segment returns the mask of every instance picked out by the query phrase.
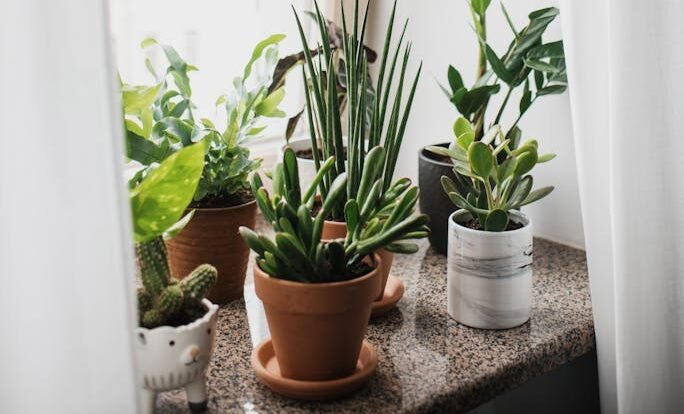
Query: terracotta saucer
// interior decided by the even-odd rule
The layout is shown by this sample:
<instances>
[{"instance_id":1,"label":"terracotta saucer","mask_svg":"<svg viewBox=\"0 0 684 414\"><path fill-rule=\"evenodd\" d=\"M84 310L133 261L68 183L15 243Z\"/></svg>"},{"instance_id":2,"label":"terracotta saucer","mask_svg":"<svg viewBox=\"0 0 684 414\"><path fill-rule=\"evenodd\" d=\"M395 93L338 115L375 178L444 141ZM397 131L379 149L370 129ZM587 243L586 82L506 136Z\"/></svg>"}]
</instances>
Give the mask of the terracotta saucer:
<instances>
[{"instance_id":1,"label":"terracotta saucer","mask_svg":"<svg viewBox=\"0 0 684 414\"><path fill-rule=\"evenodd\" d=\"M269 338L262 342L253 350L251 360L252 366L261 382L275 392L290 398L306 400L329 400L345 396L360 388L366 382L376 369L378 361L376 349L364 339L357 364L356 371L349 377L326 381L305 381L289 379L281 376L271 339Z\"/></svg>"},{"instance_id":2,"label":"terracotta saucer","mask_svg":"<svg viewBox=\"0 0 684 414\"><path fill-rule=\"evenodd\" d=\"M390 274L386 285L382 299L373 302L372 307L371 317L376 317L385 314L393 308L403 296L405 288L402 280Z\"/></svg>"}]
</instances>

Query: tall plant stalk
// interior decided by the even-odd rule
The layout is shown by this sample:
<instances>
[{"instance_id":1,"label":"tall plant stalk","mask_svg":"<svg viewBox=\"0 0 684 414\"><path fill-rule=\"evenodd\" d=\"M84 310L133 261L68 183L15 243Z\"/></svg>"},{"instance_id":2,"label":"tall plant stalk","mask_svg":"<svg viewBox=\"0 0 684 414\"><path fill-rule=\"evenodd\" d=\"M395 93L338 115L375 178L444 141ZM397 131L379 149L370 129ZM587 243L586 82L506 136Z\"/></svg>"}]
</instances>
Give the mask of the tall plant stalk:
<instances>
[{"instance_id":1,"label":"tall plant stalk","mask_svg":"<svg viewBox=\"0 0 684 414\"><path fill-rule=\"evenodd\" d=\"M381 144L388 152L382 164L383 194L390 188L415 92L422 68L422 62L414 76L408 97L403 103L403 91L412 44L404 44L404 36L408 20L404 24L402 33L396 45L392 46L392 33L396 11L396 0L389 18L374 96L368 93L369 76L367 70L368 64L364 47L370 2L366 7L360 20L359 0L355 0L352 28L348 28L344 5L341 6L343 33L344 74L347 84L347 127L348 137L346 151L343 143L341 103L334 86L340 67L331 51L328 27L316 0L314 3L321 41L313 50L318 52L314 58L303 30L299 15L294 10L306 60L303 76L313 156L316 169L320 168L321 158L335 156L336 162L320 183L320 189L323 199L327 195L331 184L337 176L346 173L348 177L345 196L332 208L331 215L334 220L344 219L344 203L358 192L361 181L361 175L367 154L371 148ZM366 126L366 109L371 105L372 110L370 126ZM400 55L399 79L395 82L398 59ZM395 96L390 100L392 90Z\"/></svg>"}]
</instances>

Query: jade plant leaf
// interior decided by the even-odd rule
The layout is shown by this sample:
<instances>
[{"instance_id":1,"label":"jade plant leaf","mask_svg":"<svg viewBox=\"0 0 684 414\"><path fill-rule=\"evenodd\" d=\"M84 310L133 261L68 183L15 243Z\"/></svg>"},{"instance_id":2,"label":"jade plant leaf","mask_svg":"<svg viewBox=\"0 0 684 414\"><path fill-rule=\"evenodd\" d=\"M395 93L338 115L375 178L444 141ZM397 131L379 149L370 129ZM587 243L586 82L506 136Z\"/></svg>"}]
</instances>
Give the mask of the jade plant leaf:
<instances>
[{"instance_id":1,"label":"jade plant leaf","mask_svg":"<svg viewBox=\"0 0 684 414\"><path fill-rule=\"evenodd\" d=\"M484 225L485 231L489 231L500 232L505 230L508 224L508 214L504 210L498 209L490 211L486 218Z\"/></svg>"},{"instance_id":2,"label":"jade plant leaf","mask_svg":"<svg viewBox=\"0 0 684 414\"><path fill-rule=\"evenodd\" d=\"M206 147L205 142L200 142L179 151L168 157L135 188L130 193L130 199L134 228L134 237L137 242L147 241L162 234L172 227L180 218L193 197L203 169L203 163Z\"/></svg>"},{"instance_id":3,"label":"jade plant leaf","mask_svg":"<svg viewBox=\"0 0 684 414\"><path fill-rule=\"evenodd\" d=\"M469 146L468 153L468 157L472 171L478 176L484 179L487 179L494 165L494 159L491 147L481 142L474 142Z\"/></svg>"}]
</instances>

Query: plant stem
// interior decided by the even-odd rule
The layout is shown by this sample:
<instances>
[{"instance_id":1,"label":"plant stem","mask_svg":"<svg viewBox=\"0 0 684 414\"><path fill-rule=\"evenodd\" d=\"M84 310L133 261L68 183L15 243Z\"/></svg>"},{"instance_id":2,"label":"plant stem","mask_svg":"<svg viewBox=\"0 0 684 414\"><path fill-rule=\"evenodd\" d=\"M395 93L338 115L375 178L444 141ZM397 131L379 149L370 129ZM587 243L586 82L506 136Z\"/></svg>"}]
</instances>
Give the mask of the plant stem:
<instances>
[{"instance_id":1,"label":"plant stem","mask_svg":"<svg viewBox=\"0 0 684 414\"><path fill-rule=\"evenodd\" d=\"M509 87L507 93L497 114L495 119L494 124L495 125L499 124L501 117L510 97L512 93L513 89L512 87Z\"/></svg>"}]
</instances>

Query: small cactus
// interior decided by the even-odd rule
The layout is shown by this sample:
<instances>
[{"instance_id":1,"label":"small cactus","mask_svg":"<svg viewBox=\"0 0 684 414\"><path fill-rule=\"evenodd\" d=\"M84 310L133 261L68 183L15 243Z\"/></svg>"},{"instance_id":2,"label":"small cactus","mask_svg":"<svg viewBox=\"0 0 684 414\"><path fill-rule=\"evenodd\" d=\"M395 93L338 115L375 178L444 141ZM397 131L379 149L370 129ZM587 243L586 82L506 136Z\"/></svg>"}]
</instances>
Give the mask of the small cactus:
<instances>
[{"instance_id":1,"label":"small cactus","mask_svg":"<svg viewBox=\"0 0 684 414\"><path fill-rule=\"evenodd\" d=\"M158 237L149 241L137 244L136 249L137 259L143 286L138 292L138 304L141 326L151 328L167 324L173 319L183 315L194 315L202 299L215 282L217 277L217 271L213 266L206 264L200 265L189 275L180 282L170 276L166 247L162 238Z\"/></svg>"}]
</instances>

